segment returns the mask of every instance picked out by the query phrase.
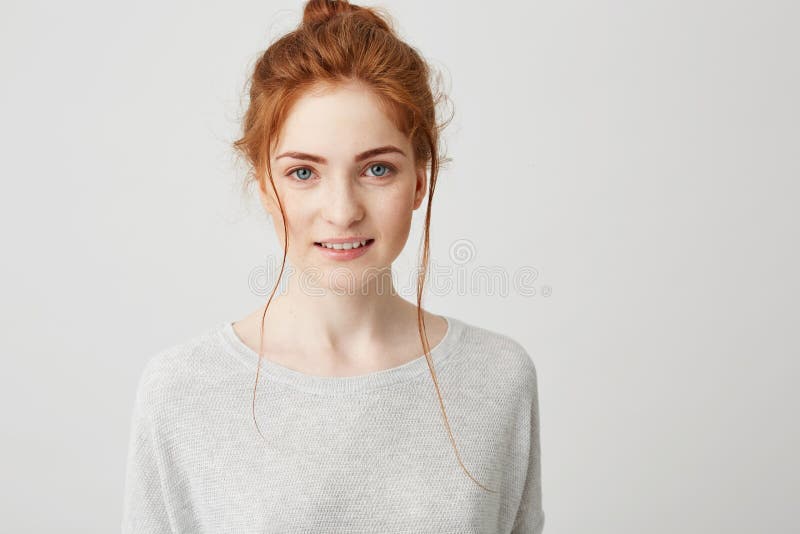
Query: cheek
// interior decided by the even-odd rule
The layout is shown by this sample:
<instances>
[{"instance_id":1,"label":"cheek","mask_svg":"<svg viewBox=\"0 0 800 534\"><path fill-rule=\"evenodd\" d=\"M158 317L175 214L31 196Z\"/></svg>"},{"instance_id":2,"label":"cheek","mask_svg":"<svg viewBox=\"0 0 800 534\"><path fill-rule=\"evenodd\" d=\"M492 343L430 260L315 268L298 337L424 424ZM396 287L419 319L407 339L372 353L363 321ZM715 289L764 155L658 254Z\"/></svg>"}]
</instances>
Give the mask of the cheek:
<instances>
[{"instance_id":1,"label":"cheek","mask_svg":"<svg viewBox=\"0 0 800 534\"><path fill-rule=\"evenodd\" d=\"M403 190L397 190L382 203L379 212L379 216L383 226L391 233L399 233L398 238L405 239L411 224L413 213L413 200L411 192L403 188Z\"/></svg>"},{"instance_id":2,"label":"cheek","mask_svg":"<svg viewBox=\"0 0 800 534\"><path fill-rule=\"evenodd\" d=\"M412 215L413 213L409 205L404 203L400 204L391 205L381 212L382 218L390 222L390 221L395 225L403 225L411 221Z\"/></svg>"},{"instance_id":3,"label":"cheek","mask_svg":"<svg viewBox=\"0 0 800 534\"><path fill-rule=\"evenodd\" d=\"M299 229L307 227L306 221L309 217L309 215L304 207L308 206L308 201L301 198L297 198L293 196L291 191L281 191L281 198L283 206L283 210L285 217L285 223L287 227L290 238L297 233ZM281 216L279 212L275 221L276 230L282 228Z\"/></svg>"}]
</instances>

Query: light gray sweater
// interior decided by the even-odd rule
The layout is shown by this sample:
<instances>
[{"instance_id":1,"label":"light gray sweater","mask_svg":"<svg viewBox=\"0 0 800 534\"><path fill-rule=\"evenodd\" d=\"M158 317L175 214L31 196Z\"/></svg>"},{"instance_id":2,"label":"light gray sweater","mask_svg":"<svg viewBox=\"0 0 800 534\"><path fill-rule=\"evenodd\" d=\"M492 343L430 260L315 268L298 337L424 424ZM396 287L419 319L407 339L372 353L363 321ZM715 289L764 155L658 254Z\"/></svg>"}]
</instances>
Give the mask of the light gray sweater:
<instances>
[{"instance_id":1,"label":"light gray sweater","mask_svg":"<svg viewBox=\"0 0 800 534\"><path fill-rule=\"evenodd\" d=\"M449 438L425 355L392 369L351 377L310 376L262 358L255 410L265 441L254 427L252 401L258 354L242 342L228 322L220 323L192 339L151 356L140 378L133 408L124 495L122 533L426 533L447 534L542 533L543 527L537 374L528 352L511 338L447 316L448 333L430 350L453 436L465 467L480 483L498 492L490 494L471 481L459 464Z\"/></svg>"}]
</instances>

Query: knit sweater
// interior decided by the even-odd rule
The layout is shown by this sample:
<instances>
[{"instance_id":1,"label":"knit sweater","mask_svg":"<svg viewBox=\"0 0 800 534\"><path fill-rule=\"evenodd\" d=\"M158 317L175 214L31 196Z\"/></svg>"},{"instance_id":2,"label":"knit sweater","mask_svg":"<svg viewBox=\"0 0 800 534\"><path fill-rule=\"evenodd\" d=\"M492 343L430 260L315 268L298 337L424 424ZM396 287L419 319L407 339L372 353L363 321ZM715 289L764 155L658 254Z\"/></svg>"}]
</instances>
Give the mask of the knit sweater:
<instances>
[{"instance_id":1,"label":"knit sweater","mask_svg":"<svg viewBox=\"0 0 800 534\"><path fill-rule=\"evenodd\" d=\"M150 355L139 378L132 414L123 503L122 533L434 533L439 534L542 533L543 525L537 372L527 351L512 338L445 315L448 325L446 335L430 351L451 430L462 462L473 478L497 493L482 490L461 468L449 437L425 354L397 367L357 376L339 377L309 375L262 358L254 411L263 439L253 421L253 391L259 356L236 335L231 322L220 322L192 339Z\"/></svg>"}]
</instances>

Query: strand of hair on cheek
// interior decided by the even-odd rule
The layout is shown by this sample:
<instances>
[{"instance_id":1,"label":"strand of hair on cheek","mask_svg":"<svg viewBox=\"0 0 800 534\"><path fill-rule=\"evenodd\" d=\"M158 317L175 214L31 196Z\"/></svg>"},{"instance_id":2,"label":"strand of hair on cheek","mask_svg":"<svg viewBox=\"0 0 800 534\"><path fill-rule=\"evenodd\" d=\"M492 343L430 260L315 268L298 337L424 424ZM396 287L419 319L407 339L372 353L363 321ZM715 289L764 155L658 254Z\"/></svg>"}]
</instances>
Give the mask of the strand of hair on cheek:
<instances>
[{"instance_id":1,"label":"strand of hair on cheek","mask_svg":"<svg viewBox=\"0 0 800 534\"><path fill-rule=\"evenodd\" d=\"M429 253L429 235L428 231L430 219L432 190L431 190L426 214L426 222L424 235L423 266L424 268L420 270L417 287L417 305L418 325L421 330L423 347L425 354L429 370L433 380L445 426L448 432L449 438L459 463L461 467L469 478L484 490L490 493L497 493L497 491L486 487L473 477L464 465L453 435L446 412L437 377L433 364L423 317L422 304L422 288L425 282Z\"/></svg>"},{"instance_id":2,"label":"strand of hair on cheek","mask_svg":"<svg viewBox=\"0 0 800 534\"><path fill-rule=\"evenodd\" d=\"M264 441L267 441L258 424L255 411L256 399L256 393L259 380L261 361L263 356L264 328L265 319L267 311L281 280L285 265L288 248L288 233L286 230L286 219L284 210L274 184L271 178L271 169L268 161L267 163L268 171L270 178L270 183L274 192L280 209L284 231L284 251L281 268L269 298L264 308L260 324L259 331L260 335L258 359L256 377L253 392L252 411L253 419L257 430Z\"/></svg>"}]
</instances>

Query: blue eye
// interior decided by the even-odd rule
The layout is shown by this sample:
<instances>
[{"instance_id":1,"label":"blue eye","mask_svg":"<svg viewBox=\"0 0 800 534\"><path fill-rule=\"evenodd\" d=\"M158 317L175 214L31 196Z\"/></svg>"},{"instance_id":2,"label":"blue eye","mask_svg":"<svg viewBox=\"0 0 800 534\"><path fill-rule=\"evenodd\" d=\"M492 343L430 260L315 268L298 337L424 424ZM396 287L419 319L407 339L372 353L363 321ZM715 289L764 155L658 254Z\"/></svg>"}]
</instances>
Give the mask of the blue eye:
<instances>
[{"instance_id":1,"label":"blue eye","mask_svg":"<svg viewBox=\"0 0 800 534\"><path fill-rule=\"evenodd\" d=\"M295 175L300 181L307 181L311 177L311 173L310 169L306 168L302 167L304 168L299 168L289 174L291 174ZM302 175L298 174L302 172L305 172L309 174L305 177L301 176Z\"/></svg>"},{"instance_id":2,"label":"blue eye","mask_svg":"<svg viewBox=\"0 0 800 534\"><path fill-rule=\"evenodd\" d=\"M374 176L381 177L385 176L391 173L394 169L390 166L381 163L377 163L370 166L369 169L374 169L376 168L381 169Z\"/></svg>"}]
</instances>

